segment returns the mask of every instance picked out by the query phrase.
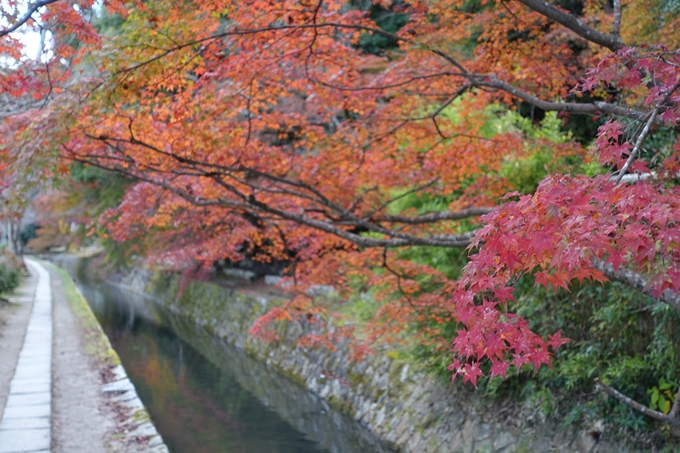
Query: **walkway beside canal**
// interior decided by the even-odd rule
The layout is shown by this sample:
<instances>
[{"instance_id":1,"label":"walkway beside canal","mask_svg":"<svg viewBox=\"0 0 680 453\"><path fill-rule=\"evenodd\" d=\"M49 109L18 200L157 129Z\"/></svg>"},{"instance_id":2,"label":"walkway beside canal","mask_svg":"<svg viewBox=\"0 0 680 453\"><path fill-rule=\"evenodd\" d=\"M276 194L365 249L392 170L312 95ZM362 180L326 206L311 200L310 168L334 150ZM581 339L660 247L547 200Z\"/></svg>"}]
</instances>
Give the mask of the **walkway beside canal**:
<instances>
[{"instance_id":1,"label":"walkway beside canal","mask_svg":"<svg viewBox=\"0 0 680 453\"><path fill-rule=\"evenodd\" d=\"M9 394L0 424L0 453L21 452L48 452L51 446L51 431L52 375L51 371L52 355L52 299L49 273L39 264L31 261L32 273L37 273L37 278L29 282L36 285L32 300L33 306L24 341L10 386ZM29 303L26 293L32 292L28 287L23 298L23 303Z\"/></svg>"},{"instance_id":2,"label":"walkway beside canal","mask_svg":"<svg viewBox=\"0 0 680 453\"><path fill-rule=\"evenodd\" d=\"M65 272L56 270L53 266L26 258L29 275L15 293L8 298L11 303L0 305L0 453L107 453L111 452L132 453L144 452L167 453L167 449L153 426L117 358L84 301Z\"/></svg>"}]
</instances>

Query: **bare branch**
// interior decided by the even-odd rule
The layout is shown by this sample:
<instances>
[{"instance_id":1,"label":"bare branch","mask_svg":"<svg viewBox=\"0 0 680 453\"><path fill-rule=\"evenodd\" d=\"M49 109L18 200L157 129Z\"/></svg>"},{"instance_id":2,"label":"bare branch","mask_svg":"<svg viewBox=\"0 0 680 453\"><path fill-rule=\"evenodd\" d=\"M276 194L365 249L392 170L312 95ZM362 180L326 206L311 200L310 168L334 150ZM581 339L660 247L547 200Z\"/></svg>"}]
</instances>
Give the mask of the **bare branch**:
<instances>
[{"instance_id":1,"label":"bare branch","mask_svg":"<svg viewBox=\"0 0 680 453\"><path fill-rule=\"evenodd\" d=\"M462 233L457 235L432 235L431 238L433 239L442 240L465 241L469 241L474 238L479 229L477 229L466 233Z\"/></svg>"},{"instance_id":2,"label":"bare branch","mask_svg":"<svg viewBox=\"0 0 680 453\"><path fill-rule=\"evenodd\" d=\"M16 21L13 25L6 29L0 31L0 37L5 36L17 30L29 20L31 19L33 14L35 13L41 8L50 4L55 3L60 0L43 0L32 4L28 6L28 9L26 13Z\"/></svg>"},{"instance_id":3,"label":"bare branch","mask_svg":"<svg viewBox=\"0 0 680 453\"><path fill-rule=\"evenodd\" d=\"M387 248L384 248L382 258L383 256L383 261L382 266L389 272L396 277L397 281L397 286L399 290L413 308L413 302L408 292L405 291L402 285L402 279L411 280L411 279L404 275L403 275L394 269L388 264L387 257Z\"/></svg>"},{"instance_id":4,"label":"bare branch","mask_svg":"<svg viewBox=\"0 0 680 453\"><path fill-rule=\"evenodd\" d=\"M624 45L621 39L618 35L603 33L583 23L575 16L557 8L542 0L517 0L533 10L558 23L566 27L585 39L614 51L621 49Z\"/></svg>"},{"instance_id":5,"label":"bare branch","mask_svg":"<svg viewBox=\"0 0 680 453\"><path fill-rule=\"evenodd\" d=\"M613 0L614 14L614 20L612 30L612 35L620 36L621 16L622 15L621 0Z\"/></svg>"},{"instance_id":6,"label":"bare branch","mask_svg":"<svg viewBox=\"0 0 680 453\"><path fill-rule=\"evenodd\" d=\"M676 396L672 407L668 415L669 417L676 418L680 415L680 388L679 388L676 394Z\"/></svg>"},{"instance_id":7,"label":"bare branch","mask_svg":"<svg viewBox=\"0 0 680 453\"><path fill-rule=\"evenodd\" d=\"M401 197L392 198L389 202L365 217L361 218L350 211L334 203L313 187L300 181L294 181L273 175L249 167L229 167L206 163L182 157L162 150L135 138L129 140L106 136L85 135L90 138L112 146L111 142L124 143L141 146L161 155L172 159L182 164L190 166L196 173L191 173L195 176L214 177L212 176L226 175L232 172L250 173L262 178L286 185L306 190L314 194L316 198L309 197L303 193L278 190L278 193L283 193L316 202L328 207L350 221L341 223L345 225L359 225L367 228L375 226L367 222L374 214ZM483 215L493 211L492 207L472 207L464 210L452 212L447 211L417 216L381 216L372 220L379 221L416 225L448 220L460 220L471 217ZM277 191L267 189L258 184L239 179L240 183L247 184L255 189L276 193ZM406 193L409 194L422 190L437 182L437 178ZM398 233L394 232L390 234L389 230L369 228L377 232L383 233L389 236L395 235L399 237ZM213 178L216 182L223 184L217 179ZM111 159L107 155L106 159ZM148 169L153 171L153 167ZM457 236L447 236L451 238Z\"/></svg>"},{"instance_id":8,"label":"bare branch","mask_svg":"<svg viewBox=\"0 0 680 453\"><path fill-rule=\"evenodd\" d=\"M38 48L36 52L35 60L40 60L44 51L45 47L45 44L47 29L41 26L40 27L40 40Z\"/></svg>"},{"instance_id":9,"label":"bare branch","mask_svg":"<svg viewBox=\"0 0 680 453\"><path fill-rule=\"evenodd\" d=\"M640 291L653 297L649 292L647 286L648 280L640 274L626 268L620 267L615 271L613 265L598 259L593 259L593 266L602 272L610 280L624 283ZM666 303L680 312L680 296L669 290L665 290L661 295L656 298Z\"/></svg>"},{"instance_id":10,"label":"bare branch","mask_svg":"<svg viewBox=\"0 0 680 453\"><path fill-rule=\"evenodd\" d=\"M582 103L560 102L552 102L541 99L506 82L501 81L494 76L483 78L479 78L475 76L470 76L472 85L479 87L488 87L502 90L545 111L563 111L571 113L584 114L595 114L600 112L640 120L648 119L648 113L604 102Z\"/></svg>"},{"instance_id":11,"label":"bare branch","mask_svg":"<svg viewBox=\"0 0 680 453\"><path fill-rule=\"evenodd\" d=\"M657 175L653 172L637 175L626 175L627 170L632 162L636 157L640 150L646 136L649 132L651 125L654 124L656 117L660 109L664 108L674 92L680 88L680 81L670 88L663 98L650 114L649 118L646 123L636 142L636 143L627 160L617 177L610 178L618 183L623 182L636 182L655 177Z\"/></svg>"},{"instance_id":12,"label":"bare branch","mask_svg":"<svg viewBox=\"0 0 680 453\"><path fill-rule=\"evenodd\" d=\"M490 207L471 207L464 210L454 212L450 211L438 212L414 217L410 216L389 215L381 216L375 220L396 223L400 223L413 225L431 223L448 220L451 221L456 220L460 220L472 217L484 215L492 212L494 208Z\"/></svg>"},{"instance_id":13,"label":"bare branch","mask_svg":"<svg viewBox=\"0 0 680 453\"><path fill-rule=\"evenodd\" d=\"M626 183L633 183L650 179L656 178L657 176L656 172L648 172L650 173L631 174L627 174L623 176L619 182ZM617 176L613 176L608 180L615 181L619 178Z\"/></svg>"},{"instance_id":14,"label":"bare branch","mask_svg":"<svg viewBox=\"0 0 680 453\"><path fill-rule=\"evenodd\" d=\"M68 154L61 156L67 159L92 165L110 171L114 171L163 188L196 206L219 206L271 214L280 220L287 220L338 236L361 247L404 247L416 245L445 247L450 248L467 247L470 243L470 238L474 236L474 232L457 235L437 235L429 237L422 237L410 235L386 229L349 214L349 222L344 222L340 226L338 222L332 221L318 220L302 213L288 211L260 201L253 195L247 195L222 180L217 173L190 174L191 176L211 178L240 200L218 197L208 200L195 197L184 190L176 187L169 183L167 179L167 172L146 168L144 172L137 171L133 168L123 168L116 162L108 164L102 161L100 157L89 158L75 154L72 150L67 149ZM380 233L388 237L383 239L363 236L348 229L352 226L361 226ZM156 178L151 176L154 172L158 174ZM335 205L332 209L339 209Z\"/></svg>"},{"instance_id":15,"label":"bare branch","mask_svg":"<svg viewBox=\"0 0 680 453\"><path fill-rule=\"evenodd\" d=\"M649 119L645 125L636 142L633 149L624 165L620 171L616 182L619 183L621 182L628 169L630 165L637 155L641 148L644 141L650 130L651 126L654 122L656 118L658 111L658 107L651 112Z\"/></svg>"},{"instance_id":16,"label":"bare branch","mask_svg":"<svg viewBox=\"0 0 680 453\"><path fill-rule=\"evenodd\" d=\"M657 420L665 422L677 427L680 427L680 419L662 413L651 409L644 405L624 395L620 392L596 379L596 385L597 389L604 392L636 410Z\"/></svg>"},{"instance_id":17,"label":"bare branch","mask_svg":"<svg viewBox=\"0 0 680 453\"><path fill-rule=\"evenodd\" d=\"M49 65L46 61L44 64L45 66L48 84L49 84L49 90L47 94L44 99L44 101L41 106L40 109L41 110L44 108L48 101L53 91L53 87L49 69Z\"/></svg>"}]
</instances>

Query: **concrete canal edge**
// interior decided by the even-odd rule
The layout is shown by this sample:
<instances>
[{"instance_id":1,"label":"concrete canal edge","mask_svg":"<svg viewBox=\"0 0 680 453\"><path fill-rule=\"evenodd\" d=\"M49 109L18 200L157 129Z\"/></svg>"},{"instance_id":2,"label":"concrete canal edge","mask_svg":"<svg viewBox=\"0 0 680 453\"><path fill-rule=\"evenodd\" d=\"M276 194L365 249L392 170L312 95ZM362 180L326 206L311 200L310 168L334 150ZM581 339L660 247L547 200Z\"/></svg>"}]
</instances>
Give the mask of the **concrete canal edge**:
<instances>
[{"instance_id":1,"label":"concrete canal edge","mask_svg":"<svg viewBox=\"0 0 680 453\"><path fill-rule=\"evenodd\" d=\"M82 342L85 348L85 352L93 358L103 371L104 382L101 389L106 402L116 414L121 414L118 419L117 442L123 444L146 443L148 453L168 453L168 449L161 436L157 431L148 412L139 398L121 363L120 359L83 296L77 288L68 272L55 264L43 261L42 264L49 267L59 276L66 299L81 328Z\"/></svg>"},{"instance_id":2,"label":"concrete canal edge","mask_svg":"<svg viewBox=\"0 0 680 453\"><path fill-rule=\"evenodd\" d=\"M115 286L148 298L215 335L244 350L268 366L290 377L366 427L379 439L396 451L407 453L506 453L543 452L584 453L639 452L614 433L605 432L600 425L567 428L554 421L540 419L534 409L511 404L502 410L478 397L467 387L451 389L386 348L360 363L352 361L346 347L335 350L298 348L297 339L312 327L289 323L278 326L278 342L264 343L248 334L249 328L258 317L281 301L274 296L253 291L229 289L212 283L195 281L183 282L177 274L165 275L140 267L113 276L103 275L91 258L81 258L71 255L56 255L51 258L73 274L106 281Z\"/></svg>"}]
</instances>

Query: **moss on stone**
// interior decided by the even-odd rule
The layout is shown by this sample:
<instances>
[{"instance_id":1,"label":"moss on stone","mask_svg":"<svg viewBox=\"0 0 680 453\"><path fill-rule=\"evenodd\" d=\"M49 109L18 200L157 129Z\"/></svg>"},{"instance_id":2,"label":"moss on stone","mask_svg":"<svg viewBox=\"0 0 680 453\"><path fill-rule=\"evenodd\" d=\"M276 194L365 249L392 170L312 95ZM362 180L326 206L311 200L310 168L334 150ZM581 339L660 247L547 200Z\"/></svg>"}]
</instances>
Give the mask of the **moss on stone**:
<instances>
[{"instance_id":1,"label":"moss on stone","mask_svg":"<svg viewBox=\"0 0 680 453\"><path fill-rule=\"evenodd\" d=\"M351 383L352 387L356 388L359 384L366 384L366 375L364 374L353 372L348 373L349 381Z\"/></svg>"},{"instance_id":2,"label":"moss on stone","mask_svg":"<svg viewBox=\"0 0 680 453\"><path fill-rule=\"evenodd\" d=\"M400 353L397 351L391 350L386 353L387 357L393 360L395 360L399 358L400 357Z\"/></svg>"},{"instance_id":3,"label":"moss on stone","mask_svg":"<svg viewBox=\"0 0 680 453\"><path fill-rule=\"evenodd\" d=\"M151 418L149 414L146 409L140 409L136 411L135 411L130 418L131 421L138 424L142 424L144 423L151 422Z\"/></svg>"}]
</instances>

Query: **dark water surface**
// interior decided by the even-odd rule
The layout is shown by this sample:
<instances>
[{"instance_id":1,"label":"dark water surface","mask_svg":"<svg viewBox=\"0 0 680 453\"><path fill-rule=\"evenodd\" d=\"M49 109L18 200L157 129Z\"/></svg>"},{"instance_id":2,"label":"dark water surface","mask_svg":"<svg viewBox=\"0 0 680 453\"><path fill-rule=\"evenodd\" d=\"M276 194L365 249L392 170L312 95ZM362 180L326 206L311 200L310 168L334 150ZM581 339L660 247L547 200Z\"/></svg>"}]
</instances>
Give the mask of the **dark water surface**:
<instances>
[{"instance_id":1,"label":"dark water surface","mask_svg":"<svg viewBox=\"0 0 680 453\"><path fill-rule=\"evenodd\" d=\"M295 383L239 350L157 305L136 295L108 286L80 285L81 290L104 329L159 431L172 453L359 453L388 452L366 430L351 419L333 410L322 400Z\"/></svg>"}]
</instances>

